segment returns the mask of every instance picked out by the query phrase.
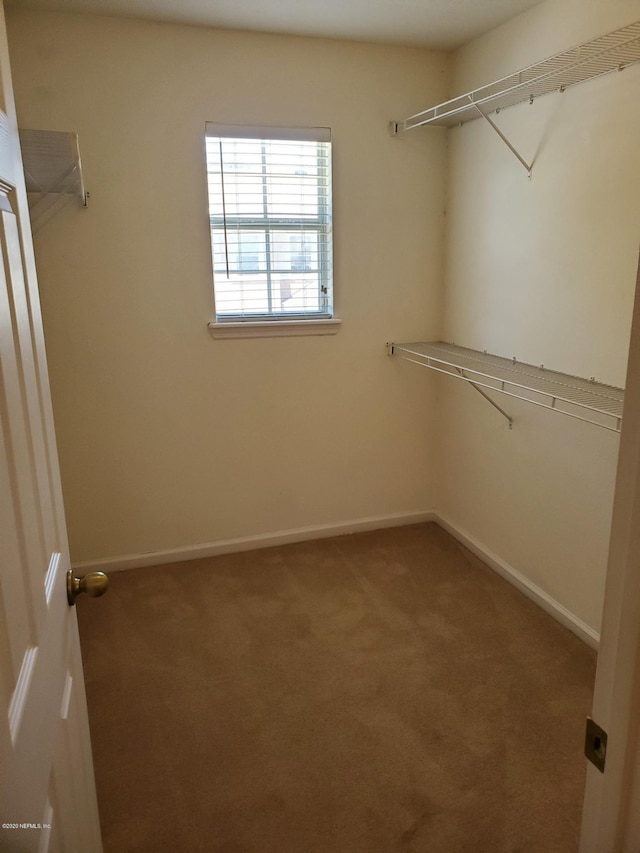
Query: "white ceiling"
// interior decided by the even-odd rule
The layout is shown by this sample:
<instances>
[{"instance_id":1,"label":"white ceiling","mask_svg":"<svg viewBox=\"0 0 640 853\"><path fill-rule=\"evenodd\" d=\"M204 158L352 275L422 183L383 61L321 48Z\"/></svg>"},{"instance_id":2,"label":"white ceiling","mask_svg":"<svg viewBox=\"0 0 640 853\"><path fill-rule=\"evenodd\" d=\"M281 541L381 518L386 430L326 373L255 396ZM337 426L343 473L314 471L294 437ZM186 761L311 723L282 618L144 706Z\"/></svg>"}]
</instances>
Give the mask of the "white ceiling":
<instances>
[{"instance_id":1,"label":"white ceiling","mask_svg":"<svg viewBox=\"0 0 640 853\"><path fill-rule=\"evenodd\" d=\"M535 5L542 0L7 0L6 6L134 17L173 22L229 28L421 46L443 49L453 49Z\"/></svg>"}]
</instances>

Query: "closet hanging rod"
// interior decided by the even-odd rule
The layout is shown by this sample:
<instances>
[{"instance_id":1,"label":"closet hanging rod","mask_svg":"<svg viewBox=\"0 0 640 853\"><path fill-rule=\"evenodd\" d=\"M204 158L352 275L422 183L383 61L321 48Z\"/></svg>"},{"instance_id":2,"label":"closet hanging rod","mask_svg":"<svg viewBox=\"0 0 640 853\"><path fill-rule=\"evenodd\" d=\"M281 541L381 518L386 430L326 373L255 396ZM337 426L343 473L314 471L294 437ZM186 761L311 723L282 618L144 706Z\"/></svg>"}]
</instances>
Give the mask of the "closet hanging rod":
<instances>
[{"instance_id":1,"label":"closet hanging rod","mask_svg":"<svg viewBox=\"0 0 640 853\"><path fill-rule=\"evenodd\" d=\"M498 111L528 100L532 103L535 98L556 91L563 91L570 86L615 70L622 70L629 65L640 61L640 21L574 47L498 80L415 114L401 121L390 122L393 135L426 125L451 127L480 117L475 105L481 106L483 113Z\"/></svg>"}]
</instances>

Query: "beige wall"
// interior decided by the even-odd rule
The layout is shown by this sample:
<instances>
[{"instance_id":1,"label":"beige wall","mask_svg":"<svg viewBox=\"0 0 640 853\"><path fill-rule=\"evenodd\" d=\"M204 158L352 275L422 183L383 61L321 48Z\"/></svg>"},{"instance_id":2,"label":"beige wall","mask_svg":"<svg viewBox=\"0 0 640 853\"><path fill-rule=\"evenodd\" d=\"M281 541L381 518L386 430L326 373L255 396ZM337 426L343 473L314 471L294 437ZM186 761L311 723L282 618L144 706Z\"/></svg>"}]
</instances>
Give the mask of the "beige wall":
<instances>
[{"instance_id":1,"label":"beige wall","mask_svg":"<svg viewBox=\"0 0 640 853\"><path fill-rule=\"evenodd\" d=\"M535 161L532 181L487 125L478 121L447 132L431 128L391 139L385 124L639 18L640 0L550 0L461 49L454 57L454 84L447 86L448 57L425 51L322 40L256 35L92 17L9 11L9 29L18 111L22 126L78 130L91 199L88 211L66 208L36 240L72 551L75 562L202 545L230 539L421 512L435 507L448 523L516 571L594 632L599 628L618 442L617 435L511 400L504 404L515 417L514 430L470 388L385 357L384 341L441 338L621 386L624 379L640 228L640 117L636 108L640 66L501 113L498 122L526 158ZM336 337L213 341L205 330L212 306L202 141L205 121L333 127L336 303L344 327Z\"/></svg>"},{"instance_id":2,"label":"beige wall","mask_svg":"<svg viewBox=\"0 0 640 853\"><path fill-rule=\"evenodd\" d=\"M624 385L640 229L640 113L637 108L640 85L640 65L500 113L496 121L525 158L534 161L533 180L486 124L479 120L450 132L450 177L447 208L448 231L444 339L613 384ZM472 389L443 381L439 386L439 471L437 505L443 516L493 552L593 629L599 628L618 443L617 435L503 397L515 420L513 431ZM455 57L453 94L464 92L567 48L640 18L640 2L628 0L595 3L582 0L550 0L464 48Z\"/></svg>"},{"instance_id":3,"label":"beige wall","mask_svg":"<svg viewBox=\"0 0 640 853\"><path fill-rule=\"evenodd\" d=\"M90 204L86 212L69 205L35 238L72 555L75 562L214 543L234 538L431 510L434 503L432 380L387 358L385 341L437 335L441 294L446 137L438 134L391 139L386 123L446 96L448 60L443 55L420 50L230 32L102 18L8 11L9 37L20 126L78 131ZM336 337L212 341L205 326L213 315L203 147L204 123L209 122L331 126L334 145L335 297L343 327Z\"/></svg>"}]
</instances>

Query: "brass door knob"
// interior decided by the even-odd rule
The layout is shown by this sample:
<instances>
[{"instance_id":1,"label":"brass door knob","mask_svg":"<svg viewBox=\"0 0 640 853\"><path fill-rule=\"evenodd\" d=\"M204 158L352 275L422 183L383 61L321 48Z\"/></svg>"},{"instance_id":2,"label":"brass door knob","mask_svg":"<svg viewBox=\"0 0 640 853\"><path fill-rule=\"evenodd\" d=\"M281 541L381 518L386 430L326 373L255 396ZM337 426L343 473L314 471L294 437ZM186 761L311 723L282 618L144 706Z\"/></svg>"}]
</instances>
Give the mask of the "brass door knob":
<instances>
[{"instance_id":1,"label":"brass door knob","mask_svg":"<svg viewBox=\"0 0 640 853\"><path fill-rule=\"evenodd\" d=\"M80 593L85 593L92 597L98 597L102 595L107 591L108 583L108 578L106 574L102 572L93 572L79 578L74 576L72 570L67 571L67 596L69 605L74 605L77 597Z\"/></svg>"}]
</instances>

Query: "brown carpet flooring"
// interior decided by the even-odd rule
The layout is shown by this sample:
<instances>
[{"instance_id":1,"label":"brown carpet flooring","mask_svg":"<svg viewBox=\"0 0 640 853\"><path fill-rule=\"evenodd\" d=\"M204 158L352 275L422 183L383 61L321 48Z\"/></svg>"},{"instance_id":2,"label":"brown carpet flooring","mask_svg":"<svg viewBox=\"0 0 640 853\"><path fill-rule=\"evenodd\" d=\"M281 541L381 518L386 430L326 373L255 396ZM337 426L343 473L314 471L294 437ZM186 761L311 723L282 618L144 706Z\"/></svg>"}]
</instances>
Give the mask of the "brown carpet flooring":
<instances>
[{"instance_id":1,"label":"brown carpet flooring","mask_svg":"<svg viewBox=\"0 0 640 853\"><path fill-rule=\"evenodd\" d=\"M79 600L78 606L105 853L390 853L394 851L441 853L568 853L577 849L585 770L582 748L585 715L589 712L596 654L481 563L435 524L425 524L113 574L108 595L99 601Z\"/></svg>"}]
</instances>

